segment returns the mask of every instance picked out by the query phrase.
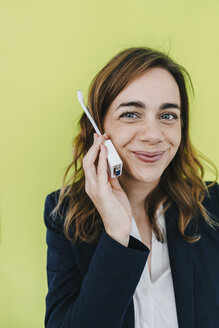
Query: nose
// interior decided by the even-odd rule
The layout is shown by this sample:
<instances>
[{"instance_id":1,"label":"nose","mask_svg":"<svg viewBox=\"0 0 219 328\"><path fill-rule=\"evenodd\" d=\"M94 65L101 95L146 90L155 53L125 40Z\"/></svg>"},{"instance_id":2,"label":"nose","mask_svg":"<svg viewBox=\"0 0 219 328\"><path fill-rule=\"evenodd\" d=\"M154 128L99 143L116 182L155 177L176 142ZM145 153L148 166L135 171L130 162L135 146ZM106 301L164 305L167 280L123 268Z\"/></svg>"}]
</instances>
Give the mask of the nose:
<instances>
[{"instance_id":1,"label":"nose","mask_svg":"<svg viewBox=\"0 0 219 328\"><path fill-rule=\"evenodd\" d=\"M159 123L159 122L156 121L156 119L147 119L139 128L138 133L138 137L140 141L142 141L150 143L158 143L164 141L164 135L162 129L162 128Z\"/></svg>"}]
</instances>

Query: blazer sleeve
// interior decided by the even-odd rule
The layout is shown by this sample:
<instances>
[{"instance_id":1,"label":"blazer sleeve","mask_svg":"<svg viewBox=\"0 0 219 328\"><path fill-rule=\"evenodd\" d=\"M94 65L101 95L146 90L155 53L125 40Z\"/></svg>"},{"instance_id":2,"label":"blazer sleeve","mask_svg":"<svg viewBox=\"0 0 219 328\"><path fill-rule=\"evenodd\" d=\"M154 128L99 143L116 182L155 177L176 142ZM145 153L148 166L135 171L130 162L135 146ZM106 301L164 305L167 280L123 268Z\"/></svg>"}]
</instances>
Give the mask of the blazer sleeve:
<instances>
[{"instance_id":1,"label":"blazer sleeve","mask_svg":"<svg viewBox=\"0 0 219 328\"><path fill-rule=\"evenodd\" d=\"M46 298L46 304L45 327L50 328L60 327L65 328L73 327L78 328L116 328L119 324L121 318L131 301L137 285L139 281L150 251L142 242L131 236L128 247L124 246L109 236L103 228L103 230L89 265L88 271L82 279L74 254L74 245L65 238L63 231L63 225L59 217L53 220L50 214L56 203L55 196L55 191L46 197L44 212L44 221L47 228L46 236L47 246L47 270L48 292Z\"/></svg>"}]
</instances>

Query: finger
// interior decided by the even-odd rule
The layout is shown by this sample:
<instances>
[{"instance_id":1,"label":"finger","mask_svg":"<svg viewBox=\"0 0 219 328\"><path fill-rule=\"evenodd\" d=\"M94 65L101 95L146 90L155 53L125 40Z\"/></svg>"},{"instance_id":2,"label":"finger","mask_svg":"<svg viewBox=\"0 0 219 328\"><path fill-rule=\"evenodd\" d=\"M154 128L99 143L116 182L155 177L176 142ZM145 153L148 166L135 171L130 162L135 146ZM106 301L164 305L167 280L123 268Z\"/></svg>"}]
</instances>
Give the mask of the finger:
<instances>
[{"instance_id":1,"label":"finger","mask_svg":"<svg viewBox=\"0 0 219 328\"><path fill-rule=\"evenodd\" d=\"M105 140L109 139L109 135L106 133L104 133L103 136L105 139Z\"/></svg>"},{"instance_id":2,"label":"finger","mask_svg":"<svg viewBox=\"0 0 219 328\"><path fill-rule=\"evenodd\" d=\"M92 166L97 158L100 149L100 145L102 142L103 144L105 140L102 135L94 138L96 139L91 147L85 156L83 160L83 168L88 167L88 168Z\"/></svg>"},{"instance_id":3,"label":"finger","mask_svg":"<svg viewBox=\"0 0 219 328\"><path fill-rule=\"evenodd\" d=\"M86 187L87 185L86 190L87 188L91 189L96 188L97 181L97 177L96 162L98 162L98 157L100 149L100 144L104 142L104 140L103 136L100 136L99 138L98 134L96 137L94 137L96 140L85 156L83 160L83 166L85 177Z\"/></svg>"},{"instance_id":4,"label":"finger","mask_svg":"<svg viewBox=\"0 0 219 328\"><path fill-rule=\"evenodd\" d=\"M96 141L98 136L97 133L93 133L94 143Z\"/></svg>"}]
</instances>

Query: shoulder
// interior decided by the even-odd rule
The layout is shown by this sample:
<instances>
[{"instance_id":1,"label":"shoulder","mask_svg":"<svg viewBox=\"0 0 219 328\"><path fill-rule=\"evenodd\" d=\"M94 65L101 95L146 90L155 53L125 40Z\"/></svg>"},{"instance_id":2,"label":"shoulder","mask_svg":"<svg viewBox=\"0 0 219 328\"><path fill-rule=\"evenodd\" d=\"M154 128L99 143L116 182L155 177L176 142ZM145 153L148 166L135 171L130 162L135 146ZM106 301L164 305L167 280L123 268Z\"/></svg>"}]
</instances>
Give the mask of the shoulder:
<instances>
[{"instance_id":1,"label":"shoulder","mask_svg":"<svg viewBox=\"0 0 219 328\"><path fill-rule=\"evenodd\" d=\"M62 204L61 204L60 208L56 214L51 213L56 206L57 205L60 193L60 189L58 189L48 194L46 197L44 205L44 221L47 228L58 233L64 234L63 229L65 215L68 204L68 202L66 198Z\"/></svg>"},{"instance_id":2,"label":"shoulder","mask_svg":"<svg viewBox=\"0 0 219 328\"><path fill-rule=\"evenodd\" d=\"M219 184L216 182L210 187L208 189L209 194L206 193L205 197L203 201L203 205L209 206L216 210L219 216ZM205 181L206 185L209 186L212 182L213 181Z\"/></svg>"},{"instance_id":3,"label":"shoulder","mask_svg":"<svg viewBox=\"0 0 219 328\"><path fill-rule=\"evenodd\" d=\"M219 186L218 182L209 181L205 181L206 185L208 186L212 184L213 182L214 184L210 187L209 188L209 192L213 195L218 197L219 199Z\"/></svg>"},{"instance_id":4,"label":"shoulder","mask_svg":"<svg viewBox=\"0 0 219 328\"><path fill-rule=\"evenodd\" d=\"M208 189L209 194L206 193L206 194L202 202L202 204L207 213L213 221L218 225L214 225L214 229L209 225L203 217L204 216L200 215L200 220L201 226L204 231L207 231L216 234L218 237L219 227L219 185L217 182L209 188ZM211 184L213 182L209 181L205 182L207 186Z\"/></svg>"}]
</instances>

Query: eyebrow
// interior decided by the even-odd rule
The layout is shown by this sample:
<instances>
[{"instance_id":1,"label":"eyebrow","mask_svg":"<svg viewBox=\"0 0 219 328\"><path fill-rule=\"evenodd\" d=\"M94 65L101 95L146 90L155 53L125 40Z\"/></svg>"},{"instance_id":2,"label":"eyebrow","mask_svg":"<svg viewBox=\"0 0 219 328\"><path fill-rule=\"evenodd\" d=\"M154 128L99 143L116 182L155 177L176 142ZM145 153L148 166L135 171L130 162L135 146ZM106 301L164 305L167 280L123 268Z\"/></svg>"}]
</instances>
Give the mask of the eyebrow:
<instances>
[{"instance_id":1,"label":"eyebrow","mask_svg":"<svg viewBox=\"0 0 219 328\"><path fill-rule=\"evenodd\" d=\"M131 107L131 106L140 108L145 109L146 109L146 107L144 103L140 101L130 101L132 102L122 103L115 109L117 110L121 107ZM162 103L159 108L159 110L162 110L170 108L175 108L179 110L181 110L180 106L176 103L171 103L167 102L169 103Z\"/></svg>"}]
</instances>

